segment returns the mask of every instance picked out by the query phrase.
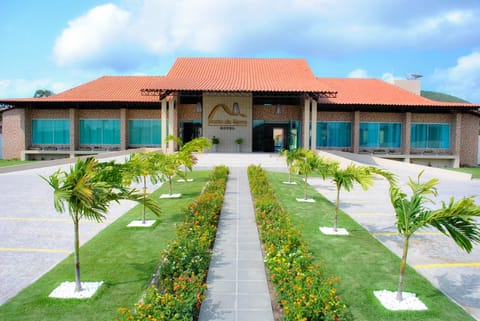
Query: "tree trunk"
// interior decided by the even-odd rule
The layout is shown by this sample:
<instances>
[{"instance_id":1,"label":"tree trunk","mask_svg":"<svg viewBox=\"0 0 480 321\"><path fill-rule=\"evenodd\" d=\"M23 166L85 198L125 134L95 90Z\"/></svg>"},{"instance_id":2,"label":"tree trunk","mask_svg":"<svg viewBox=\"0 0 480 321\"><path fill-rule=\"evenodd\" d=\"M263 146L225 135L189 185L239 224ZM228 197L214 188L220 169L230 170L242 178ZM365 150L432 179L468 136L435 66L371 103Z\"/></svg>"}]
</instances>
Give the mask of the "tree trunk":
<instances>
[{"instance_id":1,"label":"tree trunk","mask_svg":"<svg viewBox=\"0 0 480 321\"><path fill-rule=\"evenodd\" d=\"M405 237L403 250L400 268L400 273L398 287L397 293L397 297L396 297L398 301L402 301L403 299L402 295L403 291L404 277L406 267L408 250L409 242L409 236Z\"/></svg>"},{"instance_id":2,"label":"tree trunk","mask_svg":"<svg viewBox=\"0 0 480 321\"><path fill-rule=\"evenodd\" d=\"M305 175L304 178L304 199L307 200L307 175Z\"/></svg>"},{"instance_id":3,"label":"tree trunk","mask_svg":"<svg viewBox=\"0 0 480 321\"><path fill-rule=\"evenodd\" d=\"M170 175L169 180L169 192L171 196L173 193L172 182L172 178Z\"/></svg>"},{"instance_id":4,"label":"tree trunk","mask_svg":"<svg viewBox=\"0 0 480 321\"><path fill-rule=\"evenodd\" d=\"M334 226L333 228L334 232L337 232L338 220L339 204L339 200L340 190L341 189L337 188L336 202L335 213L334 222Z\"/></svg>"},{"instance_id":5,"label":"tree trunk","mask_svg":"<svg viewBox=\"0 0 480 321\"><path fill-rule=\"evenodd\" d=\"M289 169L289 178L288 182L291 183L291 174L292 172L290 168Z\"/></svg>"},{"instance_id":6,"label":"tree trunk","mask_svg":"<svg viewBox=\"0 0 480 321\"><path fill-rule=\"evenodd\" d=\"M142 224L145 224L146 222L146 210L145 201L147 190L146 182L146 178L144 175L143 180L144 185L143 188L143 196L142 203L143 201L142 218Z\"/></svg>"},{"instance_id":7,"label":"tree trunk","mask_svg":"<svg viewBox=\"0 0 480 321\"><path fill-rule=\"evenodd\" d=\"M75 292L79 292L83 290L82 289L80 278L80 265L79 250L80 252L79 245L79 223L78 216L76 213L75 216L73 220L74 224L74 254L75 276Z\"/></svg>"}]
</instances>

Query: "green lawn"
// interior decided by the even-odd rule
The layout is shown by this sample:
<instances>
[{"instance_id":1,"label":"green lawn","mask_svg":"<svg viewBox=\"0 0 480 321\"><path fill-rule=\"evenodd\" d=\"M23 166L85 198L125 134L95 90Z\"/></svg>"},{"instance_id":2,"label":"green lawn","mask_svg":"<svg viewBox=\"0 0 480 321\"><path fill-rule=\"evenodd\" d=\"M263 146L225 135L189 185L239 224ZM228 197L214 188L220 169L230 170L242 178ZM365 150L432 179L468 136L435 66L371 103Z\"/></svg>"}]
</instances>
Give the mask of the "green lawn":
<instances>
[{"instance_id":1,"label":"green lawn","mask_svg":"<svg viewBox=\"0 0 480 321\"><path fill-rule=\"evenodd\" d=\"M175 225L183 220L184 215L182 211L200 192L208 178L209 171L195 171L188 176L194 178L194 182L188 183L175 183L174 188L174 193L182 193L182 199L164 199L160 200L163 212L160 223L153 228L127 228L126 225L132 220L141 218L141 206L136 207L118 219L81 248L80 252L82 281L104 281L104 284L96 295L90 299L78 300L52 299L47 296L57 285L64 281L74 281L73 257L70 256L28 288L0 307L0 320L82 320L114 320L118 313L118 308L123 307L130 308L138 301L145 290L159 260L160 251L165 248L175 234ZM157 196L169 190L166 184L153 194ZM146 219L154 219L154 215L150 213Z\"/></svg>"},{"instance_id":2,"label":"green lawn","mask_svg":"<svg viewBox=\"0 0 480 321\"><path fill-rule=\"evenodd\" d=\"M320 233L319 226L333 226L334 205L309 186L308 196L316 199L316 203L298 203L294 198L303 196L303 182L297 178L298 185L286 185L281 182L288 180L288 174L269 172L268 178L283 205L292 215L292 223L300 229L310 249L319 263L324 261L328 272L339 277L341 281L338 285L339 292L349 307L356 321L401 321L419 320L424 321L453 320L475 320L445 296L411 268L407 268L405 291L416 293L430 310L415 312L408 311L394 312L384 309L374 296L373 291L385 289L396 290L398 278L400 259L391 252L387 248L347 215L343 213L339 216L339 227L348 228L350 236L325 236Z\"/></svg>"},{"instance_id":3,"label":"green lawn","mask_svg":"<svg viewBox=\"0 0 480 321\"><path fill-rule=\"evenodd\" d=\"M472 178L480 178L480 167L465 167L463 168L450 168L448 169L460 172L472 174Z\"/></svg>"},{"instance_id":4,"label":"green lawn","mask_svg":"<svg viewBox=\"0 0 480 321\"><path fill-rule=\"evenodd\" d=\"M33 162L32 161L28 161L14 160L4 160L0 159L0 167L11 166L17 165L21 165L29 163Z\"/></svg>"}]
</instances>

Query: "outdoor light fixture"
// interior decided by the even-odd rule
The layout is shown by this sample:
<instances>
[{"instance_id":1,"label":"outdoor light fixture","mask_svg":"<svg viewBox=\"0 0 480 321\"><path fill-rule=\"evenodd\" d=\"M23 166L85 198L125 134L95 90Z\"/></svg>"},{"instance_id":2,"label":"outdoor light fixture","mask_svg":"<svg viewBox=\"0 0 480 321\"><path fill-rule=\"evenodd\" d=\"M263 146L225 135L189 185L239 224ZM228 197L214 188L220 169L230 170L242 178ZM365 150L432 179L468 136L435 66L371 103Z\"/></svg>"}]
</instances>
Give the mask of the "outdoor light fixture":
<instances>
[{"instance_id":1,"label":"outdoor light fixture","mask_svg":"<svg viewBox=\"0 0 480 321\"><path fill-rule=\"evenodd\" d=\"M202 104L201 102L197 102L196 107L196 111L197 113L201 113L202 111Z\"/></svg>"},{"instance_id":2,"label":"outdoor light fixture","mask_svg":"<svg viewBox=\"0 0 480 321\"><path fill-rule=\"evenodd\" d=\"M234 114L238 114L240 113L239 104L236 102L234 102L233 105L232 113Z\"/></svg>"},{"instance_id":3,"label":"outdoor light fixture","mask_svg":"<svg viewBox=\"0 0 480 321\"><path fill-rule=\"evenodd\" d=\"M281 105L279 104L277 104L275 108L275 114L279 115L280 113L281 115Z\"/></svg>"}]
</instances>

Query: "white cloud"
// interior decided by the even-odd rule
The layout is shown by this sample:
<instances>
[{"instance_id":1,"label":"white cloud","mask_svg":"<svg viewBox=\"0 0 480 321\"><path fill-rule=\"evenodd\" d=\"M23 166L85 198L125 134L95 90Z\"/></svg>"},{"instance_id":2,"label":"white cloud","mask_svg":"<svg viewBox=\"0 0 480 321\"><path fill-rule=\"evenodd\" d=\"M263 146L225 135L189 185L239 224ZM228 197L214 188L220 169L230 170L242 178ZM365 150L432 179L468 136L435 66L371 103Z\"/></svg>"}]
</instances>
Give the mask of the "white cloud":
<instances>
[{"instance_id":1,"label":"white cloud","mask_svg":"<svg viewBox=\"0 0 480 321\"><path fill-rule=\"evenodd\" d=\"M347 78L368 78L368 74L366 70L358 68L350 72L347 76Z\"/></svg>"},{"instance_id":2,"label":"white cloud","mask_svg":"<svg viewBox=\"0 0 480 321\"><path fill-rule=\"evenodd\" d=\"M459 58L455 66L445 69L439 69L435 71L433 79L439 84L440 90L445 91L445 92L473 102L480 102L480 51L478 51Z\"/></svg>"},{"instance_id":3,"label":"white cloud","mask_svg":"<svg viewBox=\"0 0 480 321\"><path fill-rule=\"evenodd\" d=\"M141 64L158 64L158 57L211 55L220 56L297 56L338 57L362 51L381 50L396 50L415 47L441 48L454 46L460 42L478 43L479 37L476 32L480 27L480 20L473 18L479 14L473 2L452 3L445 0L423 0L412 9L412 4L404 1L344 0L340 6L335 0L245 0L241 1L207 0L123 0L123 9L113 4L103 5L92 9L85 15L72 20L58 38L54 50L54 55L59 65L71 65L80 64L92 67L105 66L115 70L133 70Z\"/></svg>"},{"instance_id":4,"label":"white cloud","mask_svg":"<svg viewBox=\"0 0 480 321\"><path fill-rule=\"evenodd\" d=\"M65 65L88 62L90 60L102 55L104 52L109 50L111 46L115 47L118 42L121 42L124 37L128 37L128 26L130 17L130 13L119 8L113 4L106 4L92 9L87 14L69 22L69 25L56 40L54 51L54 55L59 65Z\"/></svg>"},{"instance_id":5,"label":"white cloud","mask_svg":"<svg viewBox=\"0 0 480 321\"><path fill-rule=\"evenodd\" d=\"M36 90L41 89L45 89L52 90L55 94L68 88L68 86L60 83L54 83L49 79L32 79L34 80L26 79L5 79L0 81L0 97L4 99L21 97L22 98L32 98Z\"/></svg>"}]
</instances>

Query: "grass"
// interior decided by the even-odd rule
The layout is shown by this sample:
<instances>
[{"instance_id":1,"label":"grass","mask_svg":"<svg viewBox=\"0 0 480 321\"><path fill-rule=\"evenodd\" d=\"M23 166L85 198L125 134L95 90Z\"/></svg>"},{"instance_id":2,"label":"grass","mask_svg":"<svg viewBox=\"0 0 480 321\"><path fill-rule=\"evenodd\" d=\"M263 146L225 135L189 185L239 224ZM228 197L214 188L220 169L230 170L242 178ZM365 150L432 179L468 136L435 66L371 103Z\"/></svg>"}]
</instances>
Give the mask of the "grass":
<instances>
[{"instance_id":1,"label":"grass","mask_svg":"<svg viewBox=\"0 0 480 321\"><path fill-rule=\"evenodd\" d=\"M269 172L268 177L276 193L283 205L292 215L292 223L300 229L307 244L318 262L324 261L328 272L339 277L342 281L337 285L340 294L349 307L356 321L378 321L382 320L397 321L405 321L471 320L475 320L461 308L450 300L413 269L408 267L406 274L406 282L404 292L415 292L430 310L424 311L408 311L394 312L383 308L374 295L372 291L385 289L390 290L396 290L398 279L400 259L390 251L361 226L343 212L339 214L339 227L348 228L350 236L323 236L319 230L319 226L333 226L334 205L309 186L308 195L316 200L316 203L298 203L294 198L303 196L303 183L297 178L298 185L286 185L281 182L288 180L288 174Z\"/></svg>"},{"instance_id":2,"label":"grass","mask_svg":"<svg viewBox=\"0 0 480 321\"><path fill-rule=\"evenodd\" d=\"M176 183L174 187L174 193L182 193L182 198L174 199L160 200L163 212L159 223L153 228L126 228L129 221L141 219L141 207L137 206L119 218L82 247L80 253L82 281L104 281L104 284L96 295L89 299L79 300L54 299L48 298L49 293L63 281L74 281L73 255L71 255L37 281L0 307L0 320L72 320L113 320L119 315L118 308L122 307L131 308L140 298L147 286L159 260L160 251L166 247L175 234L174 226L183 220L184 214L182 210L198 195L208 178L208 171L195 171L189 175L195 181L190 183ZM168 187L165 183L161 188L153 193L157 196L168 191ZM155 215L148 213L146 219L156 219Z\"/></svg>"},{"instance_id":3,"label":"grass","mask_svg":"<svg viewBox=\"0 0 480 321\"><path fill-rule=\"evenodd\" d=\"M464 167L460 168L448 168L451 170L457 171L459 172L468 173L472 175L472 178L480 178L480 167Z\"/></svg>"},{"instance_id":4,"label":"grass","mask_svg":"<svg viewBox=\"0 0 480 321\"><path fill-rule=\"evenodd\" d=\"M0 167L13 166L17 165L21 165L29 163L33 162L31 161L22 161L17 159L11 160L6 160L0 159Z\"/></svg>"}]
</instances>

